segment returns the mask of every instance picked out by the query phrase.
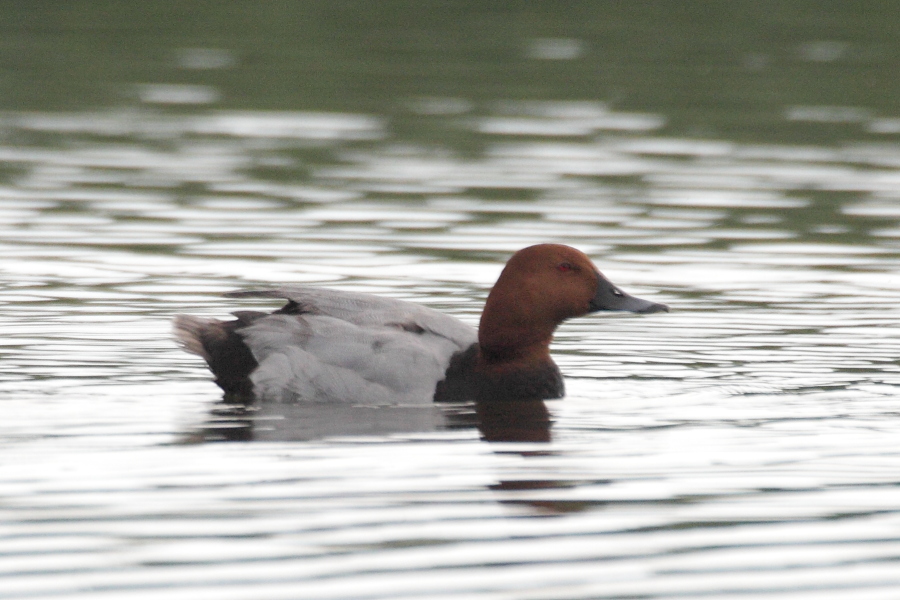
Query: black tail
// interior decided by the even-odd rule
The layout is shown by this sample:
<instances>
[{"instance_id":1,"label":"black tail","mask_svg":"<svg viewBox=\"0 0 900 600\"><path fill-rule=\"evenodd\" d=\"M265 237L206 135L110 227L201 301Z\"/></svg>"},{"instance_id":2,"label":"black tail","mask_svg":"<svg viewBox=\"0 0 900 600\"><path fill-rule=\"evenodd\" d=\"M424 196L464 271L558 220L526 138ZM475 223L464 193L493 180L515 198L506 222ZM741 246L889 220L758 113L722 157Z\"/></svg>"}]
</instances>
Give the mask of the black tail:
<instances>
[{"instance_id":1,"label":"black tail","mask_svg":"<svg viewBox=\"0 0 900 600\"><path fill-rule=\"evenodd\" d=\"M220 386L227 395L237 395L248 398L252 397L253 391L249 376L257 367L258 363L238 331L266 313L242 312L234 314L238 318L233 321L221 321L213 319L206 319L185 315L176 316L173 327L176 338L184 350L203 357L216 378L215 383Z\"/></svg>"}]
</instances>

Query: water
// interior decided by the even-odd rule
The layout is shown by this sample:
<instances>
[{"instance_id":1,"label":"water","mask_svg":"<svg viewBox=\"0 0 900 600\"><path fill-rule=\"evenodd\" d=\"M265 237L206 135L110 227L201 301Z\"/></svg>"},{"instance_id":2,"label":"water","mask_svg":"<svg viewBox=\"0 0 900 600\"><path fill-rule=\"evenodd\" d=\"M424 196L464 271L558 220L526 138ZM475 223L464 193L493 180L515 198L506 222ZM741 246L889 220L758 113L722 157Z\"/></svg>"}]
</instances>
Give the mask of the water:
<instances>
[{"instance_id":1,"label":"water","mask_svg":"<svg viewBox=\"0 0 900 600\"><path fill-rule=\"evenodd\" d=\"M687 11L575 7L567 16L539 6L457 4L458 13L388 2L380 11L335 2L246 12L238 2L181 14L178 4L75 11L53 4L9 8L6 65L0 122L0 331L0 398L0 598L464 598L469 599L684 598L896 598L900 589L900 410L900 307L900 158L893 12L760 6L698 16ZM567 398L548 402L551 441L487 442L471 407L383 408L264 405L247 412L225 405L200 360L178 350L170 336L174 313L223 316L235 308L272 309L278 305L219 296L238 287L304 282L413 300L476 323L484 299L510 252L536 242L565 242L588 252L610 279L636 295L672 305L671 314L591 316L566 323L557 334L553 353L566 377Z\"/></svg>"}]
</instances>

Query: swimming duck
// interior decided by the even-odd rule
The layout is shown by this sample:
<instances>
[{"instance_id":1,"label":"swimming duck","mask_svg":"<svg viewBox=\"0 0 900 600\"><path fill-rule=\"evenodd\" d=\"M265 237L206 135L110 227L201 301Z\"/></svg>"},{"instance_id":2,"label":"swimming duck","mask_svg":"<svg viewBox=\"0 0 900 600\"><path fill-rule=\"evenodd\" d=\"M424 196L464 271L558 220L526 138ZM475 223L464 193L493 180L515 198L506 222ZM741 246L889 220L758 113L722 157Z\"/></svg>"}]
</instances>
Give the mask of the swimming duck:
<instances>
[{"instance_id":1,"label":"swimming duck","mask_svg":"<svg viewBox=\"0 0 900 600\"><path fill-rule=\"evenodd\" d=\"M175 336L184 349L205 359L225 394L264 400L297 401L346 401L365 404L420 404L433 401L548 399L564 395L563 377L548 350L556 327L564 320L599 311L628 311L638 313L668 311L668 306L629 296L604 277L585 254L566 245L540 244L518 251L508 261L486 301L478 331L455 318L414 303L359 293L306 286L232 292L226 296L287 299L287 304L272 313L237 311L234 320L224 321L180 315L174 321Z\"/></svg>"}]
</instances>

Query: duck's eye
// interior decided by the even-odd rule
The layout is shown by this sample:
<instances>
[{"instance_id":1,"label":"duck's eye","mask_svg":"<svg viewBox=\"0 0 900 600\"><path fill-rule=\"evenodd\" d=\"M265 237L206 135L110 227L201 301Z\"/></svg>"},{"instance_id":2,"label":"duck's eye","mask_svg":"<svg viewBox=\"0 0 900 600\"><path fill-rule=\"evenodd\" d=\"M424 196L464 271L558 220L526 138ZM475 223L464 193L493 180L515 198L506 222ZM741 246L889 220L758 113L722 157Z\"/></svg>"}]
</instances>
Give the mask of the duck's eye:
<instances>
[{"instance_id":1,"label":"duck's eye","mask_svg":"<svg viewBox=\"0 0 900 600\"><path fill-rule=\"evenodd\" d=\"M568 262L564 262L557 265L557 270L560 272L569 272L574 270L574 266L570 263Z\"/></svg>"}]
</instances>

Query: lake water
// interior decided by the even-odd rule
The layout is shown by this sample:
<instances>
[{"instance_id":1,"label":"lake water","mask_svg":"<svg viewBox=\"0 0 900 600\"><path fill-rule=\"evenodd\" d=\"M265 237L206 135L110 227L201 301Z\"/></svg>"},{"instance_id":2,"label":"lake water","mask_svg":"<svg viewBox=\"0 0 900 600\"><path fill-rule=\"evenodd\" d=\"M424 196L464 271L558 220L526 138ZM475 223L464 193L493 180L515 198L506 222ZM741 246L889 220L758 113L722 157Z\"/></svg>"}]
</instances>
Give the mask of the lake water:
<instances>
[{"instance_id":1,"label":"lake water","mask_svg":"<svg viewBox=\"0 0 900 600\"><path fill-rule=\"evenodd\" d=\"M900 596L900 70L899 15L892 4L744 3L621 6L583 1L562 12L549 3L391 2L276 3L26 3L5 8L0 85L0 477L0 598L371 599L562 600L612 598L894 599ZM562 325L552 351L566 378L567 398L546 402L553 422L544 443L512 435L493 442L468 405L420 408L263 405L246 410L224 404L201 360L177 349L169 330L177 313L223 317L236 308L273 310L279 303L221 298L223 292L250 286L311 283L417 301L475 324L488 291L511 252L539 241L568 243L588 253L611 280L639 296L671 305L671 314L589 316Z\"/></svg>"}]
</instances>

